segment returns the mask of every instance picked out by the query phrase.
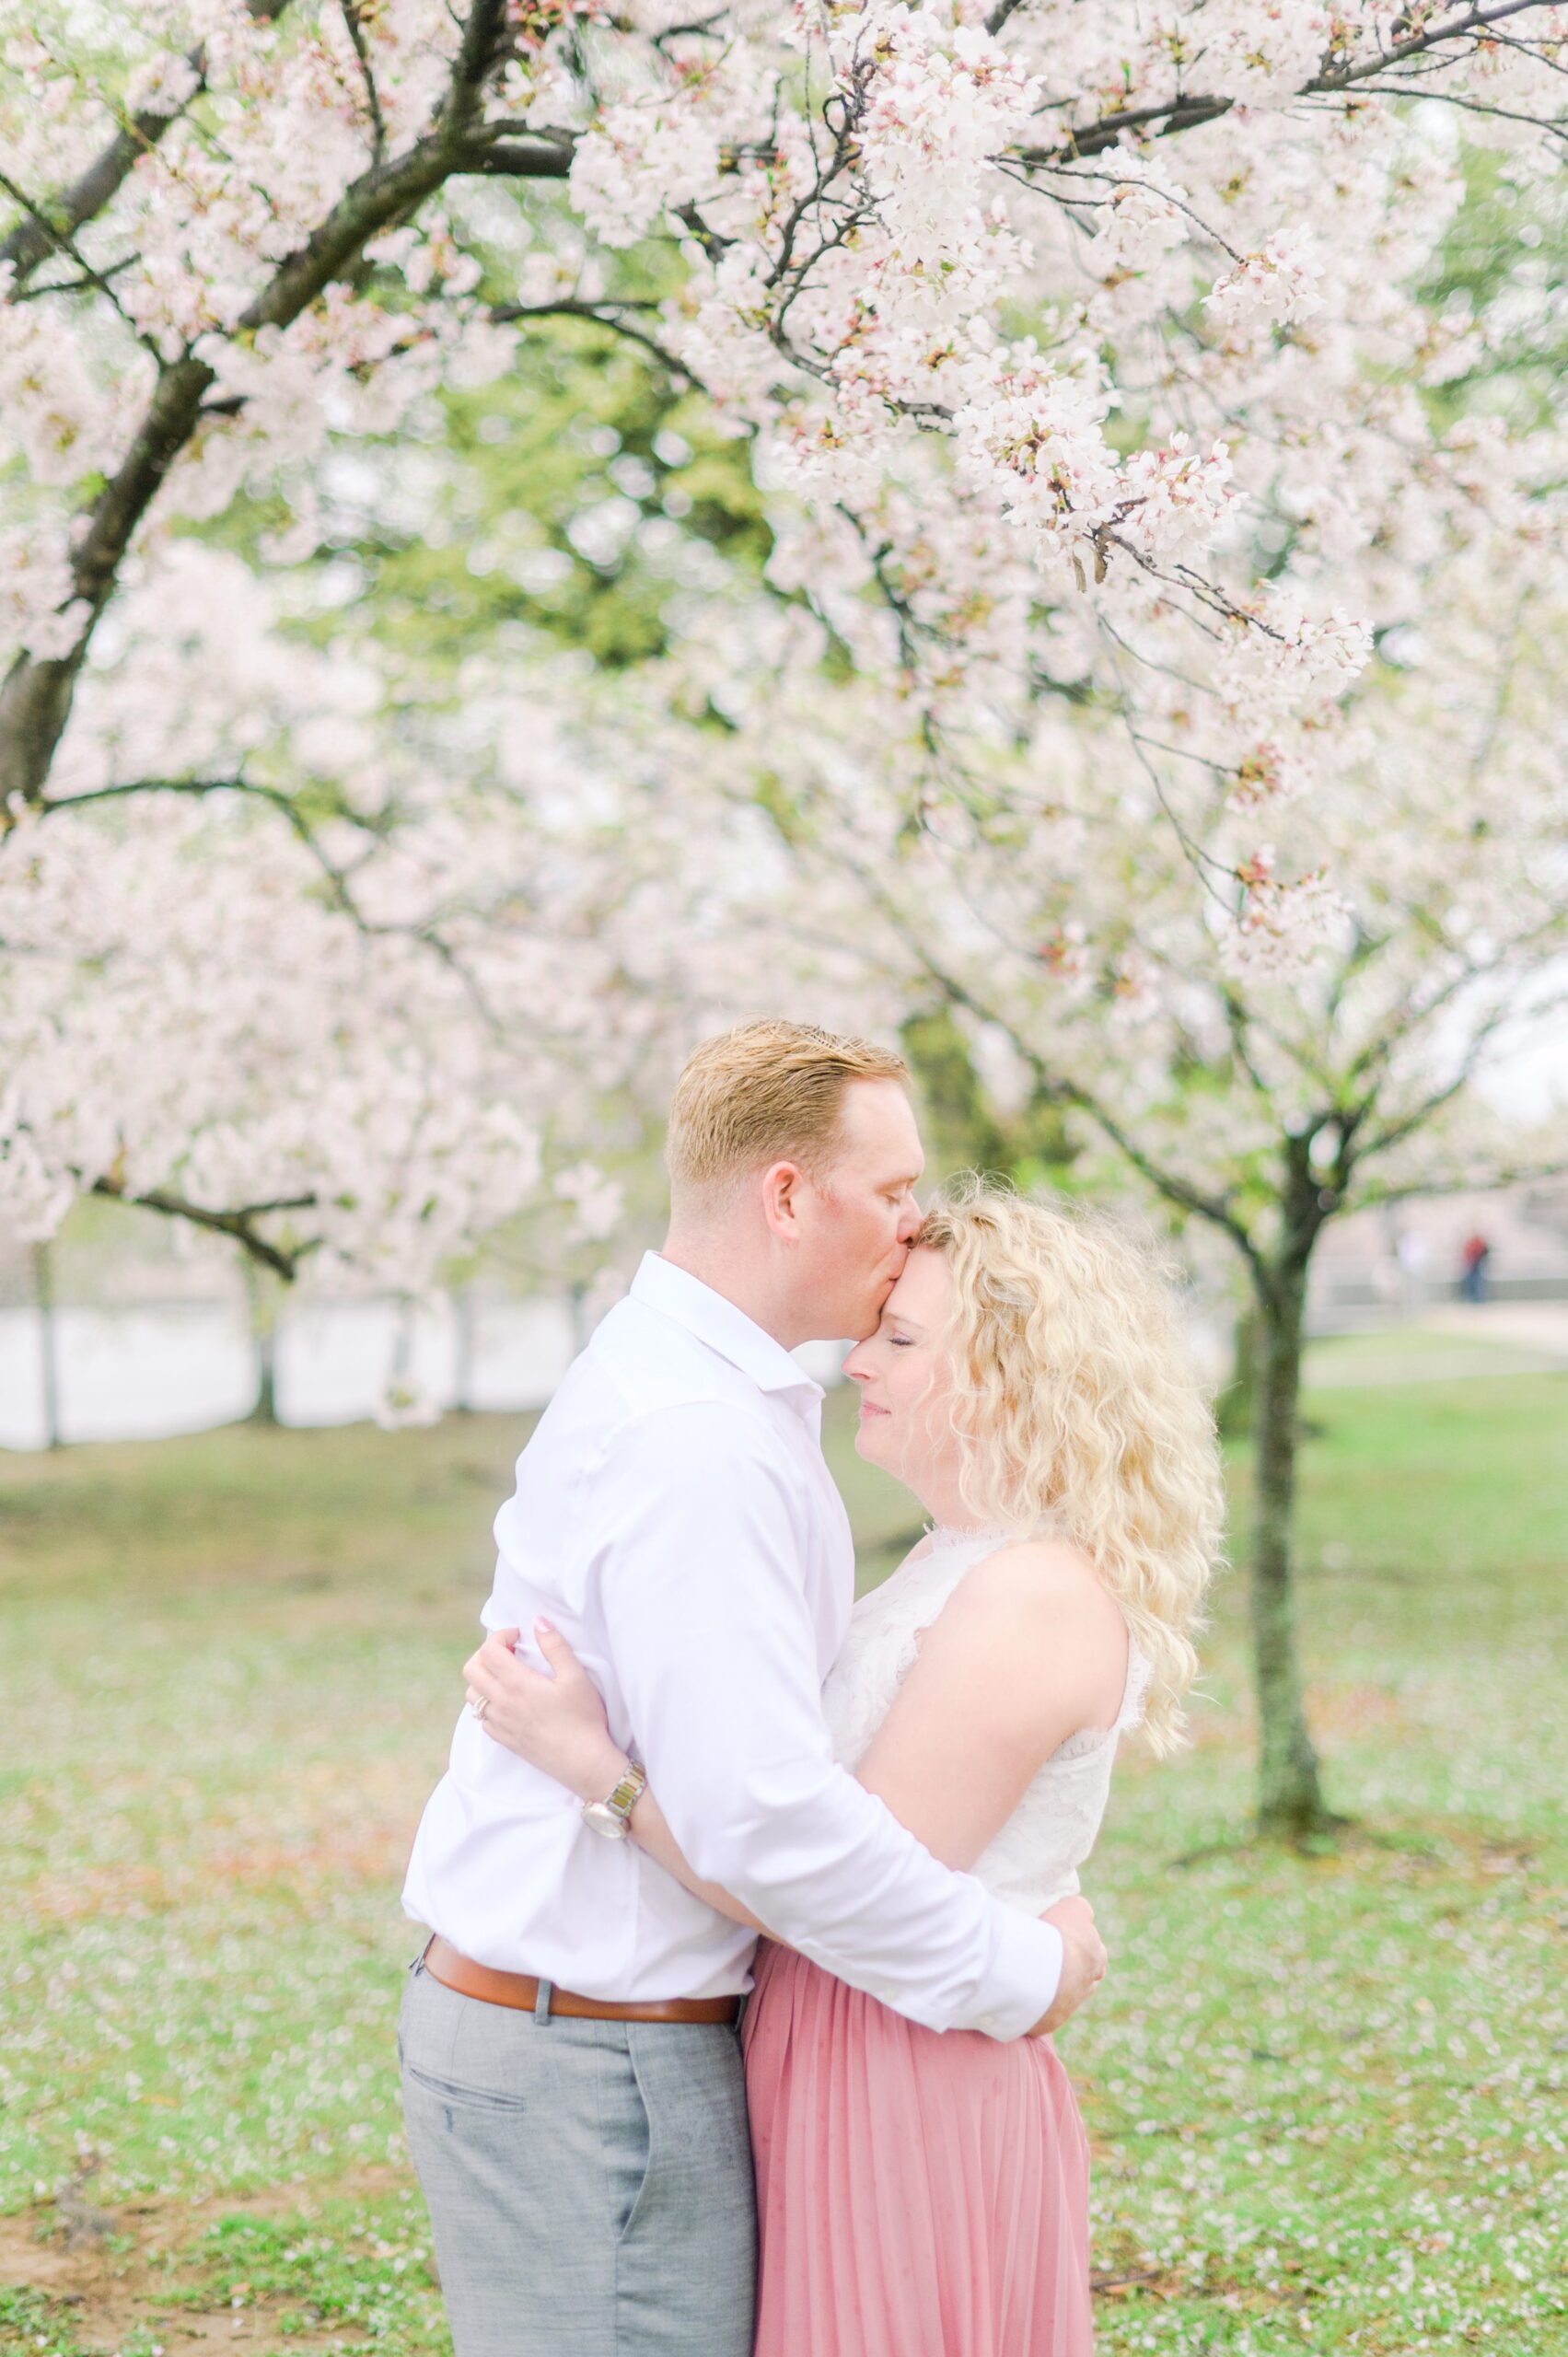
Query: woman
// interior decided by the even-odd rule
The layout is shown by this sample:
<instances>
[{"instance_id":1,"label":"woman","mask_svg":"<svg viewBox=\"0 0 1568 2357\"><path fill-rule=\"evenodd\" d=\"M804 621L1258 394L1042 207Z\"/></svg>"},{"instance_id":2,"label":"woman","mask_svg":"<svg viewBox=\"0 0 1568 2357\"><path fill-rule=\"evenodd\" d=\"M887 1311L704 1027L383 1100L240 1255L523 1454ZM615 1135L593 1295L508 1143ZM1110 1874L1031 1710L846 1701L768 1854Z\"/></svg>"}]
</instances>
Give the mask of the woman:
<instances>
[{"instance_id":1,"label":"woman","mask_svg":"<svg viewBox=\"0 0 1568 2357\"><path fill-rule=\"evenodd\" d=\"M862 1394L857 1451L909 1485L934 1524L892 1576L861 1601L823 1697L839 1755L937 1858L1034 1914L1073 1892L1103 1817L1118 1737L1137 1725L1156 1753L1173 1747L1196 1664L1191 1635L1220 1534L1220 1492L1213 1427L1156 1273L1103 1221L968 1179L929 1213L875 1332L845 1362ZM1068 2081L1050 2040L933 2033L764 1939L743 2031L761 2232L756 2357L1079 2357L1091 2347L1086 2142ZM542 1622L534 1632L554 1674L547 1679L512 1657L516 1631L494 1631L466 1669L486 1730L587 1799L602 1798L626 1770L594 1691L564 1642ZM632 1831L660 1863L732 1918L754 1922L726 1893L692 1877L649 1789L636 1806Z\"/></svg>"}]
</instances>

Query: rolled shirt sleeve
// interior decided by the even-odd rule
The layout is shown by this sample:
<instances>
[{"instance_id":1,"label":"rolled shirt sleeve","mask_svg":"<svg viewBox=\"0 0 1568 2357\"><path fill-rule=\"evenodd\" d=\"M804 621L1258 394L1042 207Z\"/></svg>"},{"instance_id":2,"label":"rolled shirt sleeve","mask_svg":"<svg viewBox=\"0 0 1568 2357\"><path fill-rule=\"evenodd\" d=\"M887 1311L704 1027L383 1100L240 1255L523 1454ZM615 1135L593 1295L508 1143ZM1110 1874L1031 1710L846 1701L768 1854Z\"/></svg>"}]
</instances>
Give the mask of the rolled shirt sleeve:
<instances>
[{"instance_id":1,"label":"rolled shirt sleeve","mask_svg":"<svg viewBox=\"0 0 1568 2357\"><path fill-rule=\"evenodd\" d=\"M1050 2006L1061 1976L1063 1946L1056 1930L994 1900L972 1876L944 1868L833 1757L821 1703L819 1667L800 1571L805 1499L763 1422L726 1403L690 1402L644 1414L619 1433L593 1485L596 1505L592 1561L617 1680L652 1787L693 1871L738 1897L776 1936L841 1979L932 2029L970 2028L1005 2039L1024 2034Z\"/></svg>"}]
</instances>

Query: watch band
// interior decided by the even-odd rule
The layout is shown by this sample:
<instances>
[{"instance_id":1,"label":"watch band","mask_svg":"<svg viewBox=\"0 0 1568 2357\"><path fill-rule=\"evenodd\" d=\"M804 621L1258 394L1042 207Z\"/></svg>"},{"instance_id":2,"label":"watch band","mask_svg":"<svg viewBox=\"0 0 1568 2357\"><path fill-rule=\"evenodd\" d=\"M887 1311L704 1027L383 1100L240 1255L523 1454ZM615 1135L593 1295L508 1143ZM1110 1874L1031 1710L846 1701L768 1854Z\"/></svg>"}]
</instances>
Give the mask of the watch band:
<instances>
[{"instance_id":1,"label":"watch band","mask_svg":"<svg viewBox=\"0 0 1568 2357\"><path fill-rule=\"evenodd\" d=\"M647 1783L646 1772L641 1764L633 1759L629 1760L627 1771L603 1804L624 1822L629 1821L631 1814Z\"/></svg>"},{"instance_id":2,"label":"watch band","mask_svg":"<svg viewBox=\"0 0 1568 2357\"><path fill-rule=\"evenodd\" d=\"M629 1838L631 1813L647 1782L645 1772L640 1763L632 1759L619 1782L606 1798L583 1804L582 1814L584 1823L600 1838L620 1840Z\"/></svg>"}]
</instances>

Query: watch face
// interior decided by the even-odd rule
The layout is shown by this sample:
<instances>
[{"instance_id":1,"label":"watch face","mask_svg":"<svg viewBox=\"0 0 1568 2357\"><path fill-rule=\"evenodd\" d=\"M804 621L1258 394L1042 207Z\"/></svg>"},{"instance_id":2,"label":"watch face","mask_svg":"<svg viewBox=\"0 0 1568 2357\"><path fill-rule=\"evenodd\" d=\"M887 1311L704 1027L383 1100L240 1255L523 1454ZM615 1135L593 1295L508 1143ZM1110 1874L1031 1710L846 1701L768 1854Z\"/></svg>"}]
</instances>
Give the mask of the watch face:
<instances>
[{"instance_id":1,"label":"watch face","mask_svg":"<svg viewBox=\"0 0 1568 2357\"><path fill-rule=\"evenodd\" d=\"M628 1829L625 1818L603 1801L586 1805L582 1812L585 1822L598 1833L610 1839L624 1839Z\"/></svg>"}]
</instances>

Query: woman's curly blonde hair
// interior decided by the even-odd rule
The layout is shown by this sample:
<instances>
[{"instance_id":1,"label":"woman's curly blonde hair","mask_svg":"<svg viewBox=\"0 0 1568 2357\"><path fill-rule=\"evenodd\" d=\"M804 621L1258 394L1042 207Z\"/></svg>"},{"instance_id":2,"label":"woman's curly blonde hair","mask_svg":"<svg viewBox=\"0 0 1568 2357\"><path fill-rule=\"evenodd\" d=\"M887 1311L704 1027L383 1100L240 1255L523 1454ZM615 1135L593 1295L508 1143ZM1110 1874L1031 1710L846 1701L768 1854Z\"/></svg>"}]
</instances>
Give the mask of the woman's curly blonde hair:
<instances>
[{"instance_id":1,"label":"woman's curly blonde hair","mask_svg":"<svg viewBox=\"0 0 1568 2357\"><path fill-rule=\"evenodd\" d=\"M1183 1739L1182 1700L1199 1666L1191 1637L1223 1533L1223 1499L1214 1421L1184 1346L1165 1272L1104 1217L1056 1200L1032 1200L970 1172L941 1191L913 1242L942 1253L954 1279L955 1308L947 1339L965 1504L979 1524L1028 1534L1054 1523L1082 1547L1118 1601L1152 1666L1144 1724L1151 1748L1164 1755Z\"/></svg>"}]
</instances>

